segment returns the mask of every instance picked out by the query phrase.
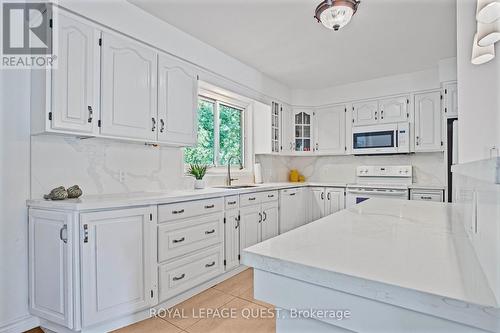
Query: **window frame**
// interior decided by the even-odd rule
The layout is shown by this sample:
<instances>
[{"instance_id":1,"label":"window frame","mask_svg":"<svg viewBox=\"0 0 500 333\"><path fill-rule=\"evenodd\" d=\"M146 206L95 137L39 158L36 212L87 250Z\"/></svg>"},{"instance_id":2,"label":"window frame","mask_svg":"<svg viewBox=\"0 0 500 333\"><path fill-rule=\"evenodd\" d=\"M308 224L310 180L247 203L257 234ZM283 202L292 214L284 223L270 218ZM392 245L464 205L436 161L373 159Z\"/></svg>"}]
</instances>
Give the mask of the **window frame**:
<instances>
[{"instance_id":1,"label":"window frame","mask_svg":"<svg viewBox=\"0 0 500 333\"><path fill-rule=\"evenodd\" d=\"M240 123L241 129L241 162L244 167L240 170L238 165L231 166L231 169L234 174L248 174L252 172L253 158L250 154L251 148L251 143L247 134L251 132L251 124L249 120L252 118L249 115L252 103L212 91L200 88L198 94L198 100L204 100L214 104L214 163L207 171L207 175L218 175L227 173L227 165L220 165L220 104L239 110L241 113ZM183 163L186 170L188 166L185 162L183 157Z\"/></svg>"}]
</instances>

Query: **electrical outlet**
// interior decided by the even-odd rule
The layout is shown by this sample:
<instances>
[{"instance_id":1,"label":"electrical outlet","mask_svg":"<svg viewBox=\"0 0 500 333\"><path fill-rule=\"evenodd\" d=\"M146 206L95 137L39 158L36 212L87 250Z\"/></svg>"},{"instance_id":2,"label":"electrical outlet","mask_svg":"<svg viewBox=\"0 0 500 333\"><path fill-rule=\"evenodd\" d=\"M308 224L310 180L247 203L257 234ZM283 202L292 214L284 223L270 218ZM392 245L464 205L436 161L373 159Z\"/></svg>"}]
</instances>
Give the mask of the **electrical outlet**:
<instances>
[{"instance_id":1,"label":"electrical outlet","mask_svg":"<svg viewBox=\"0 0 500 333\"><path fill-rule=\"evenodd\" d=\"M126 173L122 170L120 170L119 173L119 181L120 183L124 183L126 178Z\"/></svg>"}]
</instances>

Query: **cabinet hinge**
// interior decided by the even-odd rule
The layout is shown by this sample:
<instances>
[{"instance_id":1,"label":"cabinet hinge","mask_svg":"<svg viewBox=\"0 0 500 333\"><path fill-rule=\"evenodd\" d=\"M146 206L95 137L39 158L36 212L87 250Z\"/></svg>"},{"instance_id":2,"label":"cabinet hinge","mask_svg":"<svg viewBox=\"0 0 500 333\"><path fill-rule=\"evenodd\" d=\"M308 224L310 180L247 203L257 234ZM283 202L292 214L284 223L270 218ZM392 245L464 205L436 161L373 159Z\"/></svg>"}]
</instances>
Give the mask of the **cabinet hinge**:
<instances>
[{"instance_id":1,"label":"cabinet hinge","mask_svg":"<svg viewBox=\"0 0 500 333\"><path fill-rule=\"evenodd\" d=\"M409 100L409 99L406 100L407 102L408 105L410 101Z\"/></svg>"},{"instance_id":2,"label":"cabinet hinge","mask_svg":"<svg viewBox=\"0 0 500 333\"><path fill-rule=\"evenodd\" d=\"M84 230L83 235L83 241L84 243L88 243L88 224L84 224L83 227Z\"/></svg>"},{"instance_id":3,"label":"cabinet hinge","mask_svg":"<svg viewBox=\"0 0 500 333\"><path fill-rule=\"evenodd\" d=\"M345 145L345 151L347 151L347 147Z\"/></svg>"},{"instance_id":4,"label":"cabinet hinge","mask_svg":"<svg viewBox=\"0 0 500 333\"><path fill-rule=\"evenodd\" d=\"M49 19L49 27L52 28L53 28L53 19Z\"/></svg>"},{"instance_id":5,"label":"cabinet hinge","mask_svg":"<svg viewBox=\"0 0 500 333\"><path fill-rule=\"evenodd\" d=\"M347 111L347 107L345 107L345 114Z\"/></svg>"},{"instance_id":6,"label":"cabinet hinge","mask_svg":"<svg viewBox=\"0 0 500 333\"><path fill-rule=\"evenodd\" d=\"M407 118L409 118L409 113L407 113Z\"/></svg>"},{"instance_id":7,"label":"cabinet hinge","mask_svg":"<svg viewBox=\"0 0 500 333\"><path fill-rule=\"evenodd\" d=\"M355 122L353 118L352 121L353 124Z\"/></svg>"},{"instance_id":8,"label":"cabinet hinge","mask_svg":"<svg viewBox=\"0 0 500 333\"><path fill-rule=\"evenodd\" d=\"M440 98L442 101L443 99L443 95L441 93Z\"/></svg>"},{"instance_id":9,"label":"cabinet hinge","mask_svg":"<svg viewBox=\"0 0 500 333\"><path fill-rule=\"evenodd\" d=\"M224 266L226 266L226 260L224 260L223 264L224 262Z\"/></svg>"},{"instance_id":10,"label":"cabinet hinge","mask_svg":"<svg viewBox=\"0 0 500 333\"><path fill-rule=\"evenodd\" d=\"M150 217L150 221L153 221L153 215L151 212L149 216Z\"/></svg>"},{"instance_id":11,"label":"cabinet hinge","mask_svg":"<svg viewBox=\"0 0 500 333\"><path fill-rule=\"evenodd\" d=\"M445 94L447 94L447 89L445 89Z\"/></svg>"},{"instance_id":12,"label":"cabinet hinge","mask_svg":"<svg viewBox=\"0 0 500 333\"><path fill-rule=\"evenodd\" d=\"M238 215L238 221L241 221L241 215Z\"/></svg>"},{"instance_id":13,"label":"cabinet hinge","mask_svg":"<svg viewBox=\"0 0 500 333\"><path fill-rule=\"evenodd\" d=\"M226 217L224 217L223 223L226 224Z\"/></svg>"},{"instance_id":14,"label":"cabinet hinge","mask_svg":"<svg viewBox=\"0 0 500 333\"><path fill-rule=\"evenodd\" d=\"M52 120L52 112L49 112L48 114L48 118L51 122Z\"/></svg>"},{"instance_id":15,"label":"cabinet hinge","mask_svg":"<svg viewBox=\"0 0 500 333\"><path fill-rule=\"evenodd\" d=\"M99 38L98 44L100 45L98 46L102 46L102 38Z\"/></svg>"},{"instance_id":16,"label":"cabinet hinge","mask_svg":"<svg viewBox=\"0 0 500 333\"><path fill-rule=\"evenodd\" d=\"M444 144L443 140L442 142L441 140L441 146L445 145Z\"/></svg>"},{"instance_id":17,"label":"cabinet hinge","mask_svg":"<svg viewBox=\"0 0 500 333\"><path fill-rule=\"evenodd\" d=\"M447 113L447 108L445 106L445 113Z\"/></svg>"},{"instance_id":18,"label":"cabinet hinge","mask_svg":"<svg viewBox=\"0 0 500 333\"><path fill-rule=\"evenodd\" d=\"M151 298L155 297L154 296L154 291L152 290L151 289L150 294Z\"/></svg>"},{"instance_id":19,"label":"cabinet hinge","mask_svg":"<svg viewBox=\"0 0 500 333\"><path fill-rule=\"evenodd\" d=\"M101 120L98 120L98 126L100 129L101 125Z\"/></svg>"},{"instance_id":20,"label":"cabinet hinge","mask_svg":"<svg viewBox=\"0 0 500 333\"><path fill-rule=\"evenodd\" d=\"M242 259L241 258L240 253L238 256L238 260Z\"/></svg>"}]
</instances>

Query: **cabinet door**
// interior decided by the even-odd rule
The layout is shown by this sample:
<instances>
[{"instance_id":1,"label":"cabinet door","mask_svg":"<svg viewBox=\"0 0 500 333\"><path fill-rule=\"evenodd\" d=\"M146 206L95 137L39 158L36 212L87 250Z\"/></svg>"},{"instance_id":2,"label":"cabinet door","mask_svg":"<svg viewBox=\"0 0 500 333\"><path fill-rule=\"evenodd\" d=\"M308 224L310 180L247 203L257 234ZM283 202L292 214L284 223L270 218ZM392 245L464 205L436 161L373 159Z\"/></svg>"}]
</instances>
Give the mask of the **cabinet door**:
<instances>
[{"instance_id":1,"label":"cabinet door","mask_svg":"<svg viewBox=\"0 0 500 333\"><path fill-rule=\"evenodd\" d=\"M409 96L402 96L398 97L384 99L379 101L379 114L380 116L379 123L391 123L409 121L409 115L408 111L409 101Z\"/></svg>"},{"instance_id":2,"label":"cabinet door","mask_svg":"<svg viewBox=\"0 0 500 333\"><path fill-rule=\"evenodd\" d=\"M260 241L263 241L269 239L278 235L278 227L279 223L278 222L279 218L278 209L278 201L267 203L262 204L262 212L263 218L261 224L261 237Z\"/></svg>"},{"instance_id":3,"label":"cabinet door","mask_svg":"<svg viewBox=\"0 0 500 333\"><path fill-rule=\"evenodd\" d=\"M73 299L72 292L73 288L72 263L73 231L71 214L65 213L31 209L29 215L29 299L30 313L37 316L69 328L73 328Z\"/></svg>"},{"instance_id":4,"label":"cabinet door","mask_svg":"<svg viewBox=\"0 0 500 333\"><path fill-rule=\"evenodd\" d=\"M157 91L156 87L157 77L157 55L155 51L134 41L108 33L102 33L102 40L101 117L101 134L111 136L150 140L157 140Z\"/></svg>"},{"instance_id":5,"label":"cabinet door","mask_svg":"<svg viewBox=\"0 0 500 333\"><path fill-rule=\"evenodd\" d=\"M268 154L273 153L274 143L272 138L274 130L273 127L274 117L273 113L275 106L275 102L272 102L271 106L258 102L253 102L253 114L254 148L255 154Z\"/></svg>"},{"instance_id":6,"label":"cabinet door","mask_svg":"<svg viewBox=\"0 0 500 333\"><path fill-rule=\"evenodd\" d=\"M325 215L330 215L345 208L345 202L344 189L327 189L326 192L326 209Z\"/></svg>"},{"instance_id":7,"label":"cabinet door","mask_svg":"<svg viewBox=\"0 0 500 333\"><path fill-rule=\"evenodd\" d=\"M441 116L441 107L440 92L431 92L415 95L415 151L443 151Z\"/></svg>"},{"instance_id":8,"label":"cabinet door","mask_svg":"<svg viewBox=\"0 0 500 333\"><path fill-rule=\"evenodd\" d=\"M261 206L259 205L245 207L240 209L240 251L246 248L258 243L260 239L260 224L262 220Z\"/></svg>"},{"instance_id":9,"label":"cabinet door","mask_svg":"<svg viewBox=\"0 0 500 333\"><path fill-rule=\"evenodd\" d=\"M94 324L135 312L153 305L157 296L156 275L154 269L156 254L153 250L156 239L155 234L156 228L153 208L145 207L141 208L89 213L82 213L80 218L81 250L82 319L83 327L88 327Z\"/></svg>"},{"instance_id":10,"label":"cabinet door","mask_svg":"<svg viewBox=\"0 0 500 333\"><path fill-rule=\"evenodd\" d=\"M99 63L99 47L98 40L100 32L84 20L68 13L62 11L58 17L58 38L59 43L58 62L58 68L52 70L52 120L51 125L53 129L88 134L98 134L97 124L99 100L99 78L100 74Z\"/></svg>"},{"instance_id":11,"label":"cabinet door","mask_svg":"<svg viewBox=\"0 0 500 333\"><path fill-rule=\"evenodd\" d=\"M345 153L345 126L346 106L342 105L319 109L314 112L314 123L315 145L315 149L317 153L337 154L342 155Z\"/></svg>"},{"instance_id":12,"label":"cabinet door","mask_svg":"<svg viewBox=\"0 0 500 333\"><path fill-rule=\"evenodd\" d=\"M309 216L308 220L311 222L319 219L325 216L325 189L322 187L314 187L309 189L309 206L308 208Z\"/></svg>"},{"instance_id":13,"label":"cabinet door","mask_svg":"<svg viewBox=\"0 0 500 333\"><path fill-rule=\"evenodd\" d=\"M298 194L298 189L286 189L280 191L280 195L279 226L279 233L282 234L295 228L296 226L297 217L295 215L295 208L294 206L295 202L295 198Z\"/></svg>"},{"instance_id":14,"label":"cabinet door","mask_svg":"<svg viewBox=\"0 0 500 333\"><path fill-rule=\"evenodd\" d=\"M308 152L313 151L312 142L312 111L309 109L294 109L294 145L293 150L299 152Z\"/></svg>"},{"instance_id":15,"label":"cabinet door","mask_svg":"<svg viewBox=\"0 0 500 333\"><path fill-rule=\"evenodd\" d=\"M236 208L225 212L225 225L224 223L225 231L224 245L225 247L225 271L230 270L235 267L239 266L240 242L240 229L239 212Z\"/></svg>"},{"instance_id":16,"label":"cabinet door","mask_svg":"<svg viewBox=\"0 0 500 333\"><path fill-rule=\"evenodd\" d=\"M379 116L378 109L378 101L368 101L364 102L354 103L352 108L353 112L353 121L354 125L364 125L377 124Z\"/></svg>"},{"instance_id":17,"label":"cabinet door","mask_svg":"<svg viewBox=\"0 0 500 333\"><path fill-rule=\"evenodd\" d=\"M280 116L281 123L281 142L282 152L287 153L293 152L294 144L294 118L293 113L288 105L282 105L281 112L281 118Z\"/></svg>"},{"instance_id":18,"label":"cabinet door","mask_svg":"<svg viewBox=\"0 0 500 333\"><path fill-rule=\"evenodd\" d=\"M196 75L185 65L166 55L159 55L158 72L159 79L158 98L158 141L181 146L191 146L196 144L197 140L198 81Z\"/></svg>"},{"instance_id":19,"label":"cabinet door","mask_svg":"<svg viewBox=\"0 0 500 333\"><path fill-rule=\"evenodd\" d=\"M444 88L445 88L445 97L444 101L445 103L445 115L449 118L454 118L458 117L458 88L457 83L449 83L451 84L446 84Z\"/></svg>"}]
</instances>

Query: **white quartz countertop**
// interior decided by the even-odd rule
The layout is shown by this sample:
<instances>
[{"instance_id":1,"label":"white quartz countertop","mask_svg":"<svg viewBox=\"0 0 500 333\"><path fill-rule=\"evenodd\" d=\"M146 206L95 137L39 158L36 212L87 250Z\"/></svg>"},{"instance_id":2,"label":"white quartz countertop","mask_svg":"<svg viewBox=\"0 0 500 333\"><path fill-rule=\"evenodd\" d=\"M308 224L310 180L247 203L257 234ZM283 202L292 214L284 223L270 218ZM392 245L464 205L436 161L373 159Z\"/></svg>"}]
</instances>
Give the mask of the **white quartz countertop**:
<instances>
[{"instance_id":1,"label":"white quartz countertop","mask_svg":"<svg viewBox=\"0 0 500 333\"><path fill-rule=\"evenodd\" d=\"M423 311L422 304L427 304L429 313L434 314L442 310L446 314L453 313L461 318L469 318L462 311L471 311L480 317L479 323L499 319L498 305L472 249L462 223L457 216L453 204L383 199L371 199L349 209L344 210L243 250L243 263L256 268L323 286Z\"/></svg>"},{"instance_id":2,"label":"white quartz countertop","mask_svg":"<svg viewBox=\"0 0 500 333\"><path fill-rule=\"evenodd\" d=\"M263 191L310 186L341 187L346 187L346 183L312 183L276 183L252 184L256 187L237 189L228 189L212 187L200 190L182 190L159 192L138 192L123 194L93 195L86 196L76 199L69 199L61 201L55 201L40 199L27 200L28 207L53 209L72 210L89 210L119 208L126 207L147 205L162 204L226 196Z\"/></svg>"}]
</instances>

